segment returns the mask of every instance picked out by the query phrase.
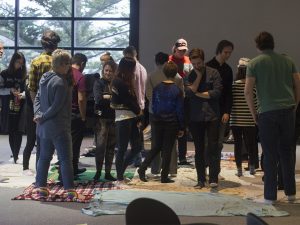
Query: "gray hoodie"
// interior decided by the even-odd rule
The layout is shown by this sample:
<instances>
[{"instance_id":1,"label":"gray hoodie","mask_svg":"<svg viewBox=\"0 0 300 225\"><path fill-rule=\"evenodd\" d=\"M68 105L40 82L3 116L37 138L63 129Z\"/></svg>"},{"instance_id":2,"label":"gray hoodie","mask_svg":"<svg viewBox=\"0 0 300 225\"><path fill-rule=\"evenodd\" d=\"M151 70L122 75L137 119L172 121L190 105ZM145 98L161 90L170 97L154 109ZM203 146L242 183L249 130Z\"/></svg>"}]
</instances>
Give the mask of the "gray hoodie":
<instances>
[{"instance_id":1,"label":"gray hoodie","mask_svg":"<svg viewBox=\"0 0 300 225\"><path fill-rule=\"evenodd\" d=\"M54 138L60 135L64 132L71 133L71 113L72 89L67 83L66 79L57 75L54 71L44 73L42 77L39 84L39 89L36 96L34 104L34 113L36 118L39 118L39 122L37 126L37 135L42 138Z\"/></svg>"}]
</instances>

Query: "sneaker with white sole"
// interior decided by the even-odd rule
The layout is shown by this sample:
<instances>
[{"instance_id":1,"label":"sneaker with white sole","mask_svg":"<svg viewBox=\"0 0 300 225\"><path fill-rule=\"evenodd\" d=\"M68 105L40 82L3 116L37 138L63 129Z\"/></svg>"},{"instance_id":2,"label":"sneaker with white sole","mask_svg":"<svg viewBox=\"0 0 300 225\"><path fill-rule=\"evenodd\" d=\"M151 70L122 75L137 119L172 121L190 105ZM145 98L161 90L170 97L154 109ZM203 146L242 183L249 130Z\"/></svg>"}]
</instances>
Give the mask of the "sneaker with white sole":
<instances>
[{"instance_id":1,"label":"sneaker with white sole","mask_svg":"<svg viewBox=\"0 0 300 225\"><path fill-rule=\"evenodd\" d=\"M267 205L271 205L275 204L276 201L274 200L270 200L262 198L260 199L255 199L253 200L254 202L263 204Z\"/></svg>"},{"instance_id":2,"label":"sneaker with white sole","mask_svg":"<svg viewBox=\"0 0 300 225\"><path fill-rule=\"evenodd\" d=\"M9 162L14 163L14 159L11 155L10 158L8 161Z\"/></svg>"},{"instance_id":3,"label":"sneaker with white sole","mask_svg":"<svg viewBox=\"0 0 300 225\"><path fill-rule=\"evenodd\" d=\"M294 202L296 200L296 196L294 195L288 195L287 198L288 202Z\"/></svg>"},{"instance_id":4,"label":"sneaker with white sole","mask_svg":"<svg viewBox=\"0 0 300 225\"><path fill-rule=\"evenodd\" d=\"M212 182L208 184L210 185L209 186L212 188L217 188L218 187L218 183Z\"/></svg>"},{"instance_id":5,"label":"sneaker with white sole","mask_svg":"<svg viewBox=\"0 0 300 225\"><path fill-rule=\"evenodd\" d=\"M23 170L23 172L22 172L24 176L34 176L35 174L32 170L28 169L27 170Z\"/></svg>"},{"instance_id":6,"label":"sneaker with white sole","mask_svg":"<svg viewBox=\"0 0 300 225\"><path fill-rule=\"evenodd\" d=\"M8 180L9 180L9 178L0 176L0 183L3 182L4 182Z\"/></svg>"}]
</instances>

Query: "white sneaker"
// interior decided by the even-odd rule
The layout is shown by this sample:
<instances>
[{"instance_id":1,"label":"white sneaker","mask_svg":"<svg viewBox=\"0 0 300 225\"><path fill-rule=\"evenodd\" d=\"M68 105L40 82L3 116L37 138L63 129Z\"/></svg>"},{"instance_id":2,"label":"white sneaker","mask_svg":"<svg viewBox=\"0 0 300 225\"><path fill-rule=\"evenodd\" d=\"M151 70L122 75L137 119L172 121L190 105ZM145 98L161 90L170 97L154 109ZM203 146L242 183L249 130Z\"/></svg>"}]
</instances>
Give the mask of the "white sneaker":
<instances>
[{"instance_id":1,"label":"white sneaker","mask_svg":"<svg viewBox=\"0 0 300 225\"><path fill-rule=\"evenodd\" d=\"M259 203L267 205L271 205L275 204L276 201L274 200L270 200L262 198L263 199L254 199L253 201L257 203Z\"/></svg>"},{"instance_id":2,"label":"white sneaker","mask_svg":"<svg viewBox=\"0 0 300 225\"><path fill-rule=\"evenodd\" d=\"M155 174L149 173L151 174L147 174L147 178L153 179L160 178L161 175L159 174Z\"/></svg>"},{"instance_id":3,"label":"white sneaker","mask_svg":"<svg viewBox=\"0 0 300 225\"><path fill-rule=\"evenodd\" d=\"M218 187L218 183L213 182L208 185L212 188L217 188Z\"/></svg>"},{"instance_id":4,"label":"white sneaker","mask_svg":"<svg viewBox=\"0 0 300 225\"><path fill-rule=\"evenodd\" d=\"M124 180L123 180L126 185L128 183L131 182L131 179L126 177L124 177Z\"/></svg>"},{"instance_id":5,"label":"white sneaker","mask_svg":"<svg viewBox=\"0 0 300 225\"><path fill-rule=\"evenodd\" d=\"M5 177L0 176L0 183L6 181L10 179Z\"/></svg>"},{"instance_id":6,"label":"white sneaker","mask_svg":"<svg viewBox=\"0 0 300 225\"><path fill-rule=\"evenodd\" d=\"M294 195L288 195L287 198L288 202L294 202L296 200L296 196Z\"/></svg>"},{"instance_id":7,"label":"white sneaker","mask_svg":"<svg viewBox=\"0 0 300 225\"><path fill-rule=\"evenodd\" d=\"M12 163L14 163L14 157L13 159L12 155L8 161Z\"/></svg>"},{"instance_id":8,"label":"white sneaker","mask_svg":"<svg viewBox=\"0 0 300 225\"><path fill-rule=\"evenodd\" d=\"M23 170L23 172L22 172L24 176L34 176L35 174L32 170L28 169L27 170Z\"/></svg>"}]
</instances>

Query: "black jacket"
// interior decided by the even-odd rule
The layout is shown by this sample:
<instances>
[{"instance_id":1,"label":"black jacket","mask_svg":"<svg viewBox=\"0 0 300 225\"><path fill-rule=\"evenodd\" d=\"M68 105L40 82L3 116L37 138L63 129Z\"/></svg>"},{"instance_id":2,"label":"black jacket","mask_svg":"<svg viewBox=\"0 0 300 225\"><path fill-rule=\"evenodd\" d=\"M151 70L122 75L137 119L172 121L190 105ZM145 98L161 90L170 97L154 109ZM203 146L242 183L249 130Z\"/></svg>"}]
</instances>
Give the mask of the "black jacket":
<instances>
[{"instance_id":1,"label":"black jacket","mask_svg":"<svg viewBox=\"0 0 300 225\"><path fill-rule=\"evenodd\" d=\"M130 93L130 91L127 85L122 79L118 78L117 78L112 81L112 92L111 107L115 109L116 110L129 110L133 112L137 115L139 114L141 109L140 108L137 101L137 98L134 93Z\"/></svg>"},{"instance_id":2,"label":"black jacket","mask_svg":"<svg viewBox=\"0 0 300 225\"><path fill-rule=\"evenodd\" d=\"M97 79L94 84L93 91L94 98L95 102L95 112L96 116L100 116L102 118L115 120L115 110L110 107L111 100L109 99L105 99L104 100L103 95L109 95L111 96L112 94L110 86L110 82L102 78L101 79Z\"/></svg>"},{"instance_id":3,"label":"black jacket","mask_svg":"<svg viewBox=\"0 0 300 225\"><path fill-rule=\"evenodd\" d=\"M217 70L221 76L223 89L219 100L220 106L220 112L221 118L224 113L230 114L231 113L232 103L232 89L233 77L233 73L231 67L226 63L220 65L214 56L214 58L213 59L206 63L206 65Z\"/></svg>"}]
</instances>

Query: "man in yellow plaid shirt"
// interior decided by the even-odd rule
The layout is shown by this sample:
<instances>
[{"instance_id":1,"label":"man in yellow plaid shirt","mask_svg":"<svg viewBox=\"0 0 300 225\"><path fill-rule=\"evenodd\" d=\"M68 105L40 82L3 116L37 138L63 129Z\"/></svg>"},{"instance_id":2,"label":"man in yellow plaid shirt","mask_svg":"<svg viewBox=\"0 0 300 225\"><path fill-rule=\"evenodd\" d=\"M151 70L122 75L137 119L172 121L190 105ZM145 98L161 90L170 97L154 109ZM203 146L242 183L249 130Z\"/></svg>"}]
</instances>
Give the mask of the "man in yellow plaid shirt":
<instances>
[{"instance_id":1,"label":"man in yellow plaid shirt","mask_svg":"<svg viewBox=\"0 0 300 225\"><path fill-rule=\"evenodd\" d=\"M27 135L27 141L26 146L24 150L23 157L23 175L34 175L32 171L29 170L29 162L30 156L35 144L36 138L36 125L33 121L34 114L33 109L33 105L39 86L39 82L43 74L51 70L52 52L56 49L60 39L59 35L55 32L51 30L48 30L43 33L41 40L41 44L44 50L39 56L33 59L31 63L30 68L26 93L26 106L27 114L26 112ZM36 162L38 161L39 155L39 141L37 138L37 149Z\"/></svg>"}]
</instances>

